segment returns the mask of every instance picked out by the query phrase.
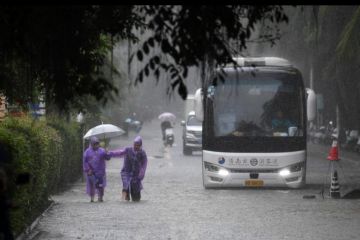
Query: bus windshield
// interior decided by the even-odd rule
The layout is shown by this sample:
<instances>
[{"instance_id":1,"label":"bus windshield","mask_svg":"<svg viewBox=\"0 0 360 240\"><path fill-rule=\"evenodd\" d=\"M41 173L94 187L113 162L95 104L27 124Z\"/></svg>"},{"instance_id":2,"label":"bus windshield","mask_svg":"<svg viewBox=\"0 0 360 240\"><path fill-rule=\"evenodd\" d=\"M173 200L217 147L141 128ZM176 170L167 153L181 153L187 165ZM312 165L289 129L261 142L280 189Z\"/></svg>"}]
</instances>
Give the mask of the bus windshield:
<instances>
[{"instance_id":1,"label":"bus windshield","mask_svg":"<svg viewBox=\"0 0 360 240\"><path fill-rule=\"evenodd\" d=\"M304 116L301 94L303 87L299 87L299 83L301 79L298 72L286 71L259 71L255 72L234 70L226 73L224 82L219 82L212 93L210 97L213 103L213 132L215 137L235 136L236 137L290 137L303 136L304 132L303 120Z\"/></svg>"}]
</instances>

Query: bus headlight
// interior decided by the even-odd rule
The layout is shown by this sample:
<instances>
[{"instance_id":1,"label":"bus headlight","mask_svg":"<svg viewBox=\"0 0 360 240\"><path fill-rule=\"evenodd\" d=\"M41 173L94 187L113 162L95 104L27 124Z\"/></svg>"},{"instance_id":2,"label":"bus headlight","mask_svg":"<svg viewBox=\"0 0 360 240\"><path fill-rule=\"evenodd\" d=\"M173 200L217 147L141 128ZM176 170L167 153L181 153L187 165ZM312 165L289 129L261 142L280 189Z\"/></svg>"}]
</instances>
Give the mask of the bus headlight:
<instances>
[{"instance_id":1,"label":"bus headlight","mask_svg":"<svg viewBox=\"0 0 360 240\"><path fill-rule=\"evenodd\" d=\"M279 173L279 175L284 177L289 175L290 174L290 170L288 169L282 169Z\"/></svg>"},{"instance_id":2,"label":"bus headlight","mask_svg":"<svg viewBox=\"0 0 360 240\"><path fill-rule=\"evenodd\" d=\"M227 176L229 173L229 171L225 169L220 169L218 173L222 176Z\"/></svg>"},{"instance_id":3,"label":"bus headlight","mask_svg":"<svg viewBox=\"0 0 360 240\"><path fill-rule=\"evenodd\" d=\"M301 171L304 166L304 162L302 162L289 166L288 167L283 169L279 171L279 175L285 177L289 175L291 173L297 172Z\"/></svg>"},{"instance_id":4,"label":"bus headlight","mask_svg":"<svg viewBox=\"0 0 360 240\"><path fill-rule=\"evenodd\" d=\"M204 162L204 168L208 171L213 172L217 172L219 171L219 167L217 167L217 166L207 162Z\"/></svg>"},{"instance_id":5,"label":"bus headlight","mask_svg":"<svg viewBox=\"0 0 360 240\"><path fill-rule=\"evenodd\" d=\"M213 164L206 162L204 162L204 167L207 171L212 172L218 173L220 175L225 177L225 176L229 175L229 171L227 169L219 167Z\"/></svg>"}]
</instances>

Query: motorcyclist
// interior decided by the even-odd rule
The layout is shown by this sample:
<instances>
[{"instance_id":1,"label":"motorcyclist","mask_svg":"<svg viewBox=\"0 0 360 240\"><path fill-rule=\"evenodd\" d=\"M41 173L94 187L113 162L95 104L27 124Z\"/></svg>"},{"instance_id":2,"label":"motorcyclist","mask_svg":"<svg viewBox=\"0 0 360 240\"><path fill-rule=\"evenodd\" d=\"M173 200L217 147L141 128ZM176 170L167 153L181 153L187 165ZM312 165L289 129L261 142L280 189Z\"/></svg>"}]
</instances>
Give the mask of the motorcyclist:
<instances>
[{"instance_id":1,"label":"motorcyclist","mask_svg":"<svg viewBox=\"0 0 360 240\"><path fill-rule=\"evenodd\" d=\"M168 128L173 128L175 124L176 118L177 117L173 114L169 112L165 112L161 114L157 118L161 120L161 125L162 137L163 141L164 141L166 137L165 134L165 130Z\"/></svg>"},{"instance_id":2,"label":"motorcyclist","mask_svg":"<svg viewBox=\"0 0 360 240\"><path fill-rule=\"evenodd\" d=\"M130 130L134 131L138 134L141 131L142 127L142 121L138 120L136 116L137 116L135 112L133 112L130 116L125 119L124 122L123 127L124 125L124 130L126 131L125 135L128 136Z\"/></svg>"},{"instance_id":3,"label":"motorcyclist","mask_svg":"<svg viewBox=\"0 0 360 240\"><path fill-rule=\"evenodd\" d=\"M165 135L165 130L168 128L172 128L173 126L171 122L172 121L166 120L162 122L161 123L162 138L164 142L166 136Z\"/></svg>"}]
</instances>

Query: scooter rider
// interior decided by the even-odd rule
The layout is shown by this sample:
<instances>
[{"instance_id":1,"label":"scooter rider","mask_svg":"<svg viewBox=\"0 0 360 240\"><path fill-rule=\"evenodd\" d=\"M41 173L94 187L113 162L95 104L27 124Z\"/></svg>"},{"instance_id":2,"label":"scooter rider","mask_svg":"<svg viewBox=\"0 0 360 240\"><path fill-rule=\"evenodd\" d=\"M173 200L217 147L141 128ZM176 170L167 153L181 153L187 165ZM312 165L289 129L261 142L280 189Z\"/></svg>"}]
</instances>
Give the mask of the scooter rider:
<instances>
[{"instance_id":1,"label":"scooter rider","mask_svg":"<svg viewBox=\"0 0 360 240\"><path fill-rule=\"evenodd\" d=\"M166 120L162 122L161 123L162 138L164 142L165 139L165 131L167 128L171 128L173 127L171 122L167 120Z\"/></svg>"},{"instance_id":2,"label":"scooter rider","mask_svg":"<svg viewBox=\"0 0 360 240\"><path fill-rule=\"evenodd\" d=\"M166 137L165 134L165 130L168 128L173 128L174 124L175 126L176 116L172 113L168 112L164 112L158 116L158 120L159 118L161 121L161 128L163 140L164 141Z\"/></svg>"}]
</instances>

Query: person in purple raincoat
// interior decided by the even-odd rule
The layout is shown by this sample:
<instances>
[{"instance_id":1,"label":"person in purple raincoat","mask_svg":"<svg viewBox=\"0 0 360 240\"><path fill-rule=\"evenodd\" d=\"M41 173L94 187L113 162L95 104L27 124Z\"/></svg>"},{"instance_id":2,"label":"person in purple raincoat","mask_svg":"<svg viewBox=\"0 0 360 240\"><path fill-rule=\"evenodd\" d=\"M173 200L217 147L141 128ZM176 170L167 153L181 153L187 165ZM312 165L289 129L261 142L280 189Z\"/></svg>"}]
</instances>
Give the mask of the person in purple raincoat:
<instances>
[{"instance_id":1,"label":"person in purple raincoat","mask_svg":"<svg viewBox=\"0 0 360 240\"><path fill-rule=\"evenodd\" d=\"M105 160L110 160L111 156L103 148L99 147L100 144L98 138L94 137L91 137L89 147L85 151L83 155L83 170L86 175L86 192L90 197L92 202L94 202L95 193L97 193L99 202L103 202L104 190L106 186L106 164Z\"/></svg>"},{"instance_id":2,"label":"person in purple raincoat","mask_svg":"<svg viewBox=\"0 0 360 240\"><path fill-rule=\"evenodd\" d=\"M140 201L141 197L141 191L143 188L142 181L144 178L147 165L147 157L146 153L142 148L142 140L140 136L136 136L133 147L127 147L123 149L108 152L111 157L124 157L124 162L123 167L121 171L121 177L123 185L122 194L122 199L129 201L131 196L132 201Z\"/></svg>"}]
</instances>

